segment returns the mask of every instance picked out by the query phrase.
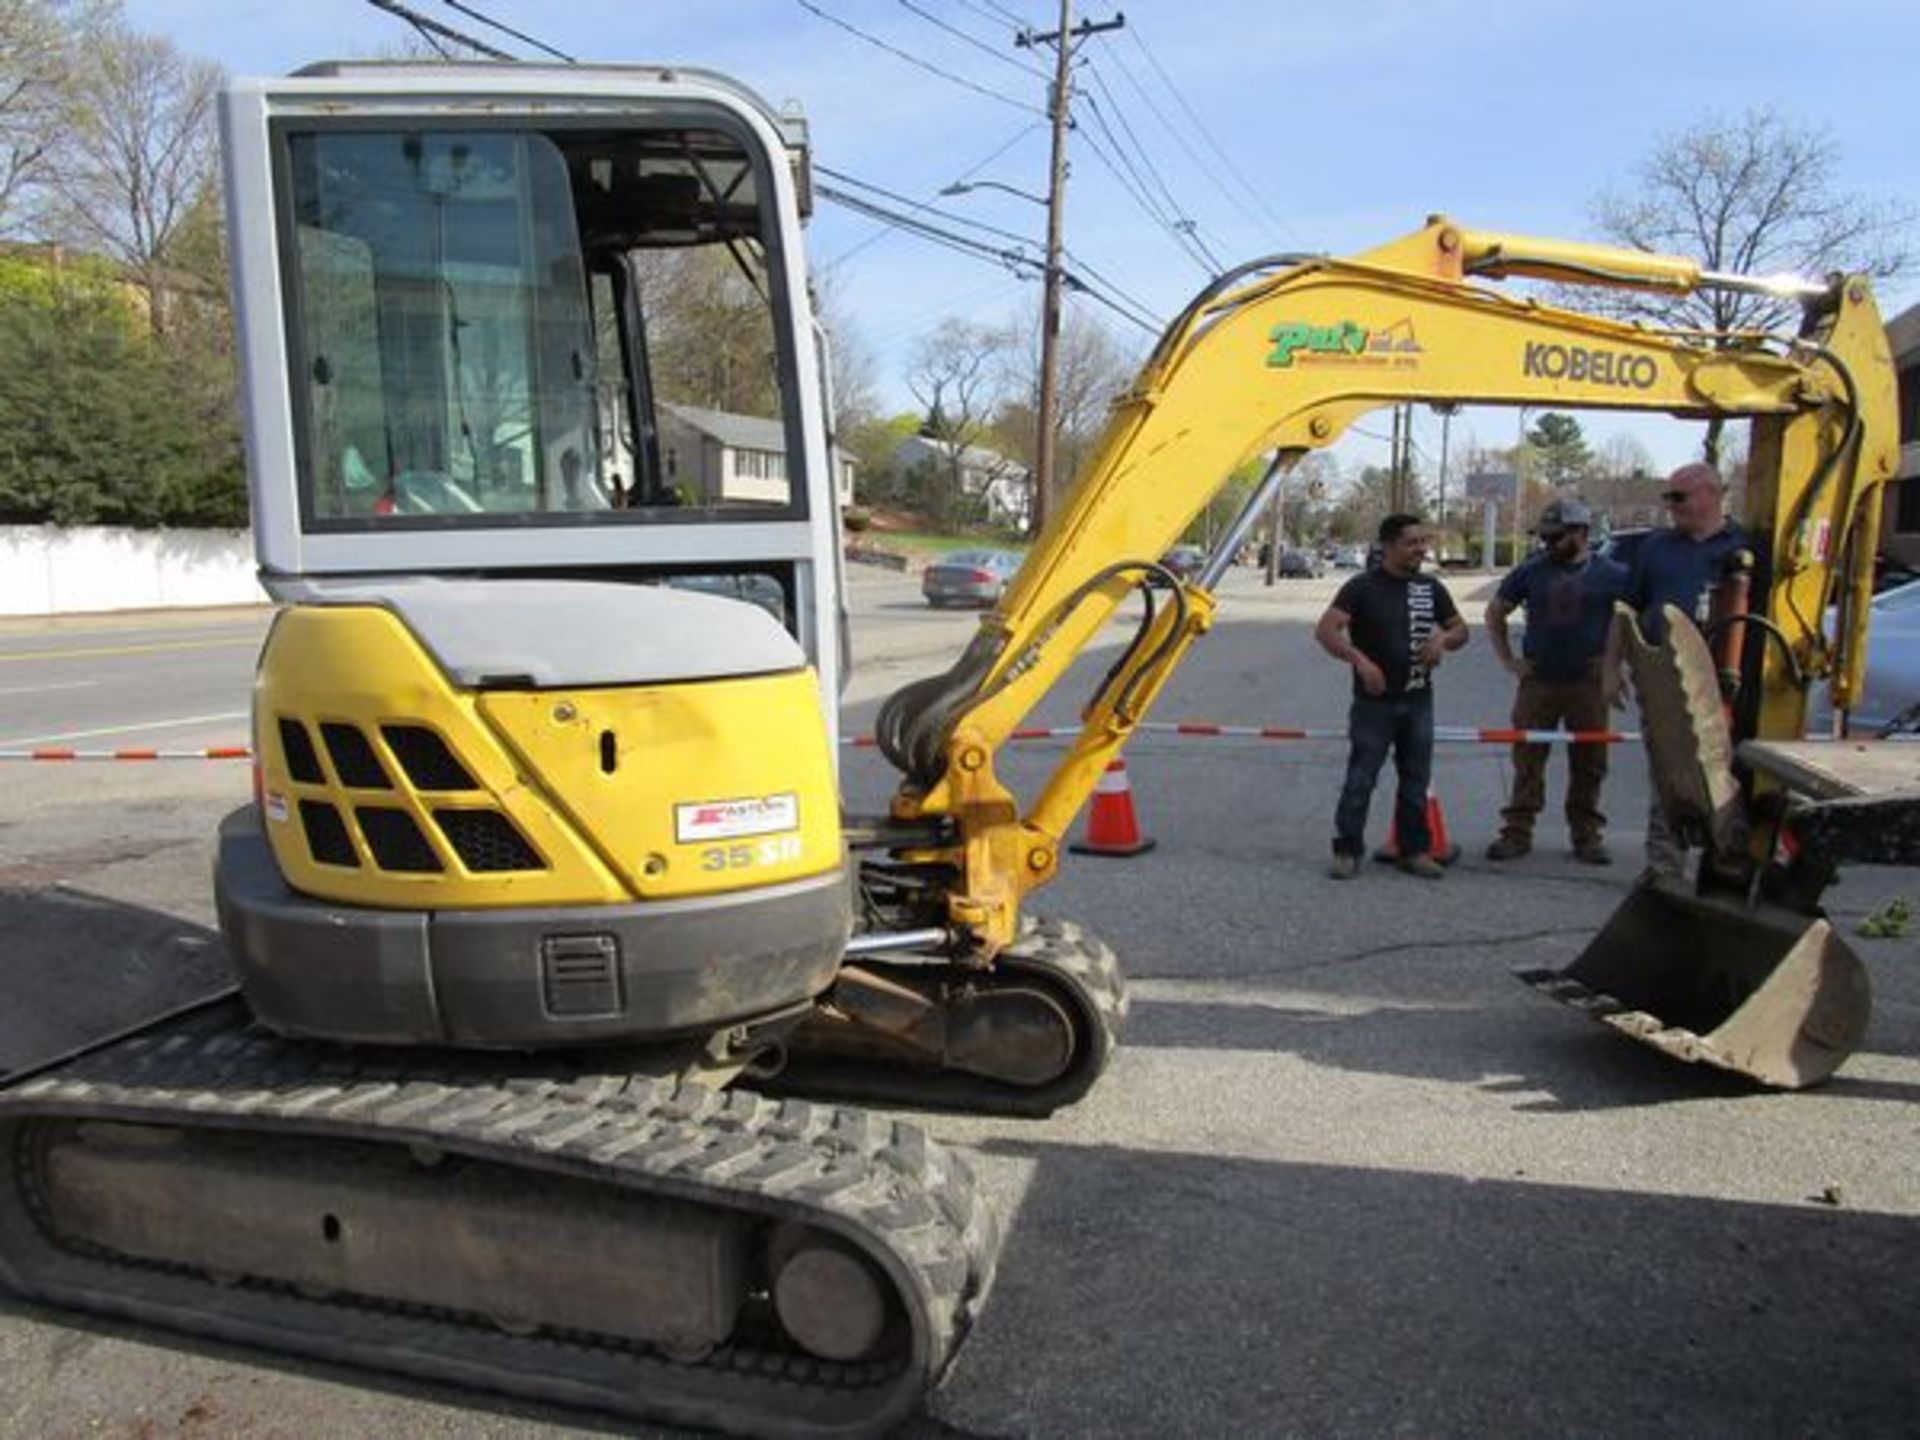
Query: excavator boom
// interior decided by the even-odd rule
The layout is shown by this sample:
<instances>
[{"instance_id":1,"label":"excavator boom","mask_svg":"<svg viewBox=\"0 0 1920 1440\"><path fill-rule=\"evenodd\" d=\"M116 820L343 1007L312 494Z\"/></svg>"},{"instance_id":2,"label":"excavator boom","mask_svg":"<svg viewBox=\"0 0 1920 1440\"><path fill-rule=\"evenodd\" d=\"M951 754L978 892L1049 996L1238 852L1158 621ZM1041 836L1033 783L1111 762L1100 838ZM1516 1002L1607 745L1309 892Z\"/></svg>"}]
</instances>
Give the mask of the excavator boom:
<instances>
[{"instance_id":1,"label":"excavator boom","mask_svg":"<svg viewBox=\"0 0 1920 1440\"><path fill-rule=\"evenodd\" d=\"M1761 734L1798 734L1808 674L1831 672L1842 695L1858 682L1861 648L1852 630L1828 640L1821 623L1842 555L1852 559L1851 586L1865 584L1880 486L1895 473L1891 362L1868 286L1856 278L1808 287L1806 328L1796 336L1673 334L1496 293L1475 279L1523 275L1585 286L1678 290L1738 280L1707 276L1686 259L1464 229L1441 217L1414 234L1351 260L1285 257L1244 267L1214 283L1171 325L1115 412L1085 475L1052 515L1004 599L951 672L900 691L881 714L879 743L905 776L894 809L901 818L951 817L958 840L927 857L958 868L949 917L991 950L1013 933L1021 897L1054 877L1063 833L1186 649L1212 622L1218 562L1195 584L1181 584L1154 564L1234 472L1263 454L1281 468L1333 442L1368 411L1402 402L1661 411L1687 419L1746 417L1757 427L1749 484L1750 519L1780 557L1761 683ZM995 777L992 758L1131 592L1145 584L1165 597L1086 708L1082 732L1044 786L1023 806ZM1267 499L1256 492L1231 543Z\"/></svg>"}]
</instances>

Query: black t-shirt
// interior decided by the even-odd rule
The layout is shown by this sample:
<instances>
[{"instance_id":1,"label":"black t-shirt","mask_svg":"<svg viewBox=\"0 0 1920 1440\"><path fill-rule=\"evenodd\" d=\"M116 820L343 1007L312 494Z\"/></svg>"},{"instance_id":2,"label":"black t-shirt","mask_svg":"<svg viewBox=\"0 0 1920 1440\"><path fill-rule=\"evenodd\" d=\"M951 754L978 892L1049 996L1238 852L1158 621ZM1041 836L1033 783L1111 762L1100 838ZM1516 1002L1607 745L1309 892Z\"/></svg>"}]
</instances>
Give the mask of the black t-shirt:
<instances>
[{"instance_id":1,"label":"black t-shirt","mask_svg":"<svg viewBox=\"0 0 1920 1440\"><path fill-rule=\"evenodd\" d=\"M1446 588L1437 578L1424 575L1400 578L1379 567L1357 573L1344 583L1331 605L1350 617L1349 635L1354 646L1382 669L1387 683L1383 699L1431 693L1431 678L1425 668L1412 664L1412 657L1459 613ZM1356 696L1366 694L1356 672L1353 683Z\"/></svg>"}]
</instances>

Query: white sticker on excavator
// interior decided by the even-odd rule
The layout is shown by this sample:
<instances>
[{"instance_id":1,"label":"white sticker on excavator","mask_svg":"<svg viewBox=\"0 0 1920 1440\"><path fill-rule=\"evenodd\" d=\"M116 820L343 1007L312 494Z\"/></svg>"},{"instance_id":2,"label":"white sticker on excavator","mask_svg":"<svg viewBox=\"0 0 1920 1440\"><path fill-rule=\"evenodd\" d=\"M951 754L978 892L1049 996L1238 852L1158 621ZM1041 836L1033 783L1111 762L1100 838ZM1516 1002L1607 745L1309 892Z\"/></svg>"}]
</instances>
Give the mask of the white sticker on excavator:
<instances>
[{"instance_id":1,"label":"white sticker on excavator","mask_svg":"<svg viewBox=\"0 0 1920 1440\"><path fill-rule=\"evenodd\" d=\"M264 799L264 809L268 818L277 823L285 823L289 817L289 806L285 796L276 792L266 792Z\"/></svg>"},{"instance_id":2,"label":"white sticker on excavator","mask_svg":"<svg viewBox=\"0 0 1920 1440\"><path fill-rule=\"evenodd\" d=\"M776 833L797 829L799 825L797 795L791 791L767 796L680 804L675 806L676 843L687 844Z\"/></svg>"}]
</instances>

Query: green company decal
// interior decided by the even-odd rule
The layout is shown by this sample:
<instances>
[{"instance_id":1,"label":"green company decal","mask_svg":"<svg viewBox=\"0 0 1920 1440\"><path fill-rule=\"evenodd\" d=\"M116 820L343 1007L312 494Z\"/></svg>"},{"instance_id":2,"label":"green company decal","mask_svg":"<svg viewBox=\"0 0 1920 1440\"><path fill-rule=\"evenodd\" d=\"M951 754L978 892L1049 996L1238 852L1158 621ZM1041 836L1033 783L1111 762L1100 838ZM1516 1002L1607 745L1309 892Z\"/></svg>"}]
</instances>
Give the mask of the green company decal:
<instances>
[{"instance_id":1,"label":"green company decal","mask_svg":"<svg viewBox=\"0 0 1920 1440\"><path fill-rule=\"evenodd\" d=\"M1370 331L1354 322L1344 320L1336 324L1319 326L1301 322L1281 322L1272 328L1268 338L1274 343L1266 363L1272 367L1287 367L1292 364L1296 353L1303 351L1311 355L1361 355L1367 351Z\"/></svg>"}]
</instances>

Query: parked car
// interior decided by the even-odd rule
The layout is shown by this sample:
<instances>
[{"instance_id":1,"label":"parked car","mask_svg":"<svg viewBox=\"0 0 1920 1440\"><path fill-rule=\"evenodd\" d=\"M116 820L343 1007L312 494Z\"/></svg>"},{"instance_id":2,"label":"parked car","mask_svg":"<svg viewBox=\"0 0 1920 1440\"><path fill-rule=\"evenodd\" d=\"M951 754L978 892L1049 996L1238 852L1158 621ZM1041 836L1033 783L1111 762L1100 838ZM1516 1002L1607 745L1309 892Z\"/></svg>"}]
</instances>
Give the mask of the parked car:
<instances>
[{"instance_id":1,"label":"parked car","mask_svg":"<svg viewBox=\"0 0 1920 1440\"><path fill-rule=\"evenodd\" d=\"M1317 553L1306 549L1292 548L1282 551L1276 570L1278 576L1284 578L1319 578L1323 573L1322 563Z\"/></svg>"},{"instance_id":2,"label":"parked car","mask_svg":"<svg viewBox=\"0 0 1920 1440\"><path fill-rule=\"evenodd\" d=\"M1187 579L1198 573L1207 558L1206 553L1201 547L1192 545L1179 545L1170 549L1162 558L1162 564L1180 578Z\"/></svg>"},{"instance_id":3,"label":"parked car","mask_svg":"<svg viewBox=\"0 0 1920 1440\"><path fill-rule=\"evenodd\" d=\"M1333 563L1336 569L1357 570L1364 568L1366 564L1366 552L1364 548L1356 545L1341 546L1335 553Z\"/></svg>"},{"instance_id":4,"label":"parked car","mask_svg":"<svg viewBox=\"0 0 1920 1440\"><path fill-rule=\"evenodd\" d=\"M1920 732L1920 581L1913 581L1877 594L1871 601L1865 677L1862 689L1850 714L1850 729L1859 732ZM1832 708L1822 685L1810 712L1814 733L1827 732Z\"/></svg>"},{"instance_id":5,"label":"parked car","mask_svg":"<svg viewBox=\"0 0 1920 1440\"><path fill-rule=\"evenodd\" d=\"M994 550L960 550L926 566L923 573L922 592L929 605L937 608L951 604L990 607L999 602L1011 577L1018 569L1021 557L1010 552Z\"/></svg>"},{"instance_id":6,"label":"parked car","mask_svg":"<svg viewBox=\"0 0 1920 1440\"><path fill-rule=\"evenodd\" d=\"M1894 589L1920 579L1920 568L1893 559L1884 555L1878 555L1874 567L1873 589L1876 594Z\"/></svg>"}]
</instances>

